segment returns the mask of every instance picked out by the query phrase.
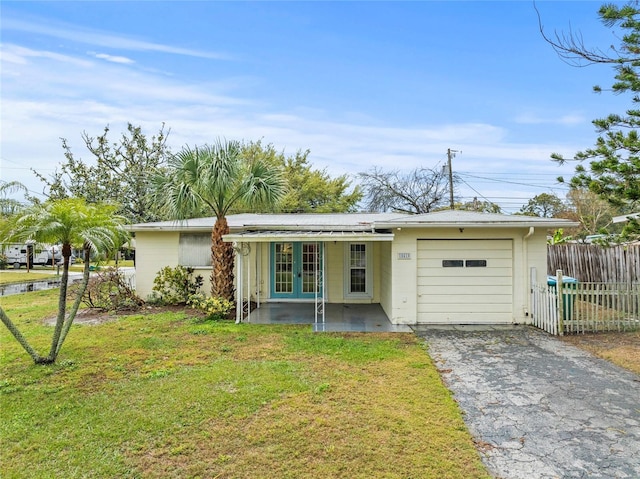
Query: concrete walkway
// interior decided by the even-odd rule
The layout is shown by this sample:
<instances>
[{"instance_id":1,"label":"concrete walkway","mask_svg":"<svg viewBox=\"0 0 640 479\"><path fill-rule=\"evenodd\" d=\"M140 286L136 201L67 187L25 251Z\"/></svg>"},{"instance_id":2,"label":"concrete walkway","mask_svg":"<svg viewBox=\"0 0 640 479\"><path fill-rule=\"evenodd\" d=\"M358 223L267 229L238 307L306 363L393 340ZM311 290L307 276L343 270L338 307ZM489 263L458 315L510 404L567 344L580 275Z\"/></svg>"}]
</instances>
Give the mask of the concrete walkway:
<instances>
[{"instance_id":1,"label":"concrete walkway","mask_svg":"<svg viewBox=\"0 0 640 479\"><path fill-rule=\"evenodd\" d=\"M445 382L464 412L465 421L474 436L485 464L495 477L504 479L565 478L640 478L640 376L617 367L531 327L460 327L416 327L416 334L424 338Z\"/></svg>"}]
</instances>

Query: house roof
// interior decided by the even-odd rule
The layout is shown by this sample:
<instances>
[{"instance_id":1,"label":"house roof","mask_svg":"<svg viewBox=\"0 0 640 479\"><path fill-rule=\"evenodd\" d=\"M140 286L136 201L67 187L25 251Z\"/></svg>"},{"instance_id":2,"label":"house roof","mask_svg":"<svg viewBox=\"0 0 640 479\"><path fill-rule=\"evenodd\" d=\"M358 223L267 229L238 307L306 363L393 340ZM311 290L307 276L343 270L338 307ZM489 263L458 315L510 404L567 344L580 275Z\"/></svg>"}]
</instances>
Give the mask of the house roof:
<instances>
[{"instance_id":1,"label":"house roof","mask_svg":"<svg viewBox=\"0 0 640 479\"><path fill-rule=\"evenodd\" d=\"M284 231L289 236L295 235L307 237L314 233L317 238L326 233L334 234L341 231L344 235L367 232L373 234L378 230L402 227L413 228L458 227L530 227L557 228L577 226L579 224L569 220L553 218L542 218L518 215L508 215L456 210L445 210L436 212L417 215L393 213L353 213L271 214L255 214L251 213L227 215L231 235L243 234L247 240L250 233L255 239L278 235L282 236ZM129 225L130 231L165 231L210 232L215 223L216 217L207 217L176 221L167 221Z\"/></svg>"},{"instance_id":2,"label":"house roof","mask_svg":"<svg viewBox=\"0 0 640 479\"><path fill-rule=\"evenodd\" d=\"M224 241L264 242L279 241L323 241L346 242L381 241L392 241L395 236L391 233L380 233L368 231L289 231L276 230L278 231L253 231L238 233L231 233L223 236Z\"/></svg>"},{"instance_id":3,"label":"house roof","mask_svg":"<svg viewBox=\"0 0 640 479\"><path fill-rule=\"evenodd\" d=\"M578 226L579 223L564 219L552 218L543 218L520 215L509 215L457 210L444 210L435 212L417 215L408 215L375 223L377 228L411 227L415 228L450 227L463 227L467 228L480 227L532 227L557 228Z\"/></svg>"},{"instance_id":4,"label":"house roof","mask_svg":"<svg viewBox=\"0 0 640 479\"><path fill-rule=\"evenodd\" d=\"M392 213L326 213L300 214L296 213L288 214L257 214L247 213L226 216L230 231L263 230L331 231L372 231L376 222L409 216L404 214ZM177 221L168 221L136 224L128 226L131 231L185 231L194 232L211 230L216 220L215 216Z\"/></svg>"}]
</instances>

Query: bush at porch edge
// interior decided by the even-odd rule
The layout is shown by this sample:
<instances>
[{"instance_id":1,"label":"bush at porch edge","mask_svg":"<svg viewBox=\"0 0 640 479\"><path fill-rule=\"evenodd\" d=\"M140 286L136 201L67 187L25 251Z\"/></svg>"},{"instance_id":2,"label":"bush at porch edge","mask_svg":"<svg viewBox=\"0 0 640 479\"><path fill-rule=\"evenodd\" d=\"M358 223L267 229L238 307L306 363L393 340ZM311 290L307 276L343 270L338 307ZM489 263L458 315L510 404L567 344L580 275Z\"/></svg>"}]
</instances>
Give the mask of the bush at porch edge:
<instances>
[{"instance_id":1,"label":"bush at porch edge","mask_svg":"<svg viewBox=\"0 0 640 479\"><path fill-rule=\"evenodd\" d=\"M203 294L199 293L190 296L187 302L192 308L197 309L207 314L207 319L214 320L218 320L227 319L235 304L223 298L217 297L205 297Z\"/></svg>"}]
</instances>

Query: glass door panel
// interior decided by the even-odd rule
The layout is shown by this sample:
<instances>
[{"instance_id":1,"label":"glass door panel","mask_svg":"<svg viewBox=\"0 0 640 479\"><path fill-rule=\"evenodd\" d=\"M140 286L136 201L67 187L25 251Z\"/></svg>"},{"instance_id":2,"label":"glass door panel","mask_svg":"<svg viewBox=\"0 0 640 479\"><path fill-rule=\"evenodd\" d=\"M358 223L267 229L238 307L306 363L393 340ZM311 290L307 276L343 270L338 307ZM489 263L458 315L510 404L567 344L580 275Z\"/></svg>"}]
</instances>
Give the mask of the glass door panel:
<instances>
[{"instance_id":1,"label":"glass door panel","mask_svg":"<svg viewBox=\"0 0 640 479\"><path fill-rule=\"evenodd\" d=\"M272 285L272 297L277 298L289 298L293 299L304 298L314 298L316 291L316 273L320 266L319 243L287 242L273 242L272 247L272 271L271 275Z\"/></svg>"},{"instance_id":2,"label":"glass door panel","mask_svg":"<svg viewBox=\"0 0 640 479\"><path fill-rule=\"evenodd\" d=\"M293 294L294 290L294 277L293 279L294 252L293 243L274 243L274 259L273 263L274 279L274 292L277 294Z\"/></svg>"},{"instance_id":3,"label":"glass door panel","mask_svg":"<svg viewBox=\"0 0 640 479\"><path fill-rule=\"evenodd\" d=\"M318 243L302 243L302 252L301 250L302 258L302 294L311 293L315 294L316 290L316 270L319 266L318 261Z\"/></svg>"}]
</instances>

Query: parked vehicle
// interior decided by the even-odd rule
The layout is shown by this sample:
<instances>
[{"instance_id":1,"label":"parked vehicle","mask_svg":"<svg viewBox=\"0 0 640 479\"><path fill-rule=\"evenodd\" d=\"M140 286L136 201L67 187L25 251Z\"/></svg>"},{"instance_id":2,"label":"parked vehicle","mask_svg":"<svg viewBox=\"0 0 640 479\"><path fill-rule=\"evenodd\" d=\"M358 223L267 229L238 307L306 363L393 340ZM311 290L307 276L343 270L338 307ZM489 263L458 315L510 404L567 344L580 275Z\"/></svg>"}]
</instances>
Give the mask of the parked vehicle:
<instances>
[{"instance_id":1,"label":"parked vehicle","mask_svg":"<svg viewBox=\"0 0 640 479\"><path fill-rule=\"evenodd\" d=\"M59 264L62 260L61 246L55 245L47 245L27 244L11 243L2 245L3 252L6 257L6 264L16 269L23 266L46 265L50 265Z\"/></svg>"}]
</instances>

